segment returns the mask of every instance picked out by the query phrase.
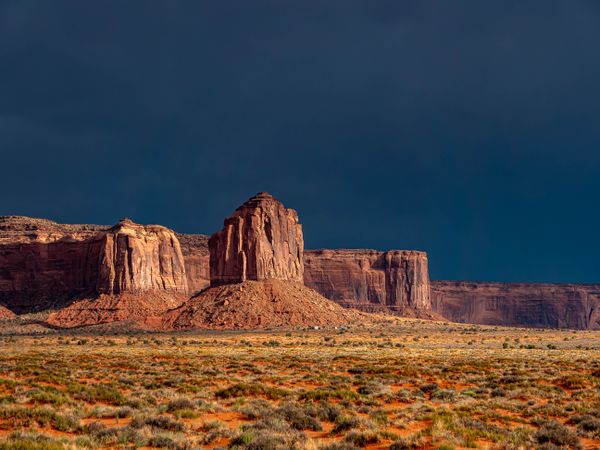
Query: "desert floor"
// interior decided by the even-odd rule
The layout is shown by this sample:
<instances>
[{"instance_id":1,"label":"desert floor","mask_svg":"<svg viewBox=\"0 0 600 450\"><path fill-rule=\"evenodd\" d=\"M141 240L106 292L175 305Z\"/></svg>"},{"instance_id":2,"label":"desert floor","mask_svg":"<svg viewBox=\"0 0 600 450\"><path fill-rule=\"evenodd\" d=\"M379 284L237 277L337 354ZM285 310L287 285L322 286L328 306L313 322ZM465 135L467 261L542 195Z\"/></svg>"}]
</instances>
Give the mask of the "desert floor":
<instances>
[{"instance_id":1,"label":"desert floor","mask_svg":"<svg viewBox=\"0 0 600 450\"><path fill-rule=\"evenodd\" d=\"M600 332L584 331L515 329L408 320L399 323L381 324L368 328L242 332L207 332L101 335L80 333L0 337L0 449L109 448L153 447L158 448L322 449L375 449L546 448L600 449Z\"/></svg>"}]
</instances>

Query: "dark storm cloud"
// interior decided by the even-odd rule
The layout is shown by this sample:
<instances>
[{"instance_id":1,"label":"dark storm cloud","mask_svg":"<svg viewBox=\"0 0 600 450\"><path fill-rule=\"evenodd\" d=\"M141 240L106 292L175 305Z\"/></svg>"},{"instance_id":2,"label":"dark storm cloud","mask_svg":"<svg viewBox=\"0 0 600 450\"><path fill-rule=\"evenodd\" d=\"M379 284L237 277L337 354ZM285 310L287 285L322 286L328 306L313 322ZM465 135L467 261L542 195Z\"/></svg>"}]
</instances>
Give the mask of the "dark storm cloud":
<instances>
[{"instance_id":1,"label":"dark storm cloud","mask_svg":"<svg viewBox=\"0 0 600 450\"><path fill-rule=\"evenodd\" d=\"M264 1L152 2L0 1L0 150L2 158L0 213L46 216L60 221L110 223L125 215L141 222L159 222L184 232L213 232L239 203L259 190L268 190L300 212L308 247L414 248L428 250L433 277L512 280L599 281L597 268L600 178L600 86L600 9L594 1Z\"/></svg>"}]
</instances>

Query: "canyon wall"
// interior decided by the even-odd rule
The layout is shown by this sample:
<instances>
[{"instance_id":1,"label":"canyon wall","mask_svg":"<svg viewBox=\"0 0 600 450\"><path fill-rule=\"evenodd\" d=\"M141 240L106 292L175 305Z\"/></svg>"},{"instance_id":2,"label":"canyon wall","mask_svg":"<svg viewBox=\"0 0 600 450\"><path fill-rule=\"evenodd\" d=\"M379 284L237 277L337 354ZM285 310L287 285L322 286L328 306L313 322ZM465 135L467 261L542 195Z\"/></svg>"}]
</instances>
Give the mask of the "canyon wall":
<instances>
[{"instance_id":1,"label":"canyon wall","mask_svg":"<svg viewBox=\"0 0 600 450\"><path fill-rule=\"evenodd\" d=\"M298 216L295 210L287 209L270 194L262 192L251 198L237 209L230 218L225 219L223 229L212 235L209 240L211 286L230 284L251 280L277 279L290 281L303 282L303 254L304 246L302 228L298 221Z\"/></svg>"},{"instance_id":2,"label":"canyon wall","mask_svg":"<svg viewBox=\"0 0 600 450\"><path fill-rule=\"evenodd\" d=\"M441 315L454 322L514 326L559 328L600 329L600 284L561 284L470 282L458 281L431 281L431 288L433 309Z\"/></svg>"},{"instance_id":3,"label":"canyon wall","mask_svg":"<svg viewBox=\"0 0 600 450\"><path fill-rule=\"evenodd\" d=\"M342 305L368 311L396 312L400 313L408 309L431 310L427 255L423 252L411 251L339 250L306 250L304 261L305 268L304 277L305 284L330 299Z\"/></svg>"}]
</instances>

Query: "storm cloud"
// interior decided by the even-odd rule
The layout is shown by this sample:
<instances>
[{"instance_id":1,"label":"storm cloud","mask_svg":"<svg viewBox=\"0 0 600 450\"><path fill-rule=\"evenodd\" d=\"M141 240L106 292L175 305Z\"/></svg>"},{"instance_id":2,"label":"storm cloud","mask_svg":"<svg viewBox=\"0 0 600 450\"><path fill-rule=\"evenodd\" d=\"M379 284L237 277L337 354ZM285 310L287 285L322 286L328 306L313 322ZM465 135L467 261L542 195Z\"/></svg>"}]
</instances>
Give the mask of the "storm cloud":
<instances>
[{"instance_id":1,"label":"storm cloud","mask_svg":"<svg viewBox=\"0 0 600 450\"><path fill-rule=\"evenodd\" d=\"M125 215L141 223L160 223L182 232L213 233L236 206L258 191L269 191L301 215L307 247L355 247L428 250L432 279L598 282L600 161L600 5L594 1L306 1L101 1L0 1L0 213L48 217L63 222L113 223Z\"/></svg>"}]
</instances>

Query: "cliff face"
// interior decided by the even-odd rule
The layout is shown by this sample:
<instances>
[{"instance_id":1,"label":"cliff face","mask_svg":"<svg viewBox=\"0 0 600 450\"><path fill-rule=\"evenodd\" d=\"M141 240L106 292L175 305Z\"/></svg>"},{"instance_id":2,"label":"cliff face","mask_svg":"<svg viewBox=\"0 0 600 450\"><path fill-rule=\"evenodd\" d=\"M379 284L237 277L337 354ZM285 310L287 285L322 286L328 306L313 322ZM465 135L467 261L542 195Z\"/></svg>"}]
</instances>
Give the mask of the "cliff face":
<instances>
[{"instance_id":1,"label":"cliff face","mask_svg":"<svg viewBox=\"0 0 600 450\"><path fill-rule=\"evenodd\" d=\"M432 301L434 310L451 321L469 323L515 326L561 328L600 329L600 285L552 284L530 283L497 283L475 282L434 281L431 283Z\"/></svg>"},{"instance_id":2,"label":"cliff face","mask_svg":"<svg viewBox=\"0 0 600 450\"><path fill-rule=\"evenodd\" d=\"M75 297L157 290L180 293L188 292L183 256L176 237L173 232L163 227L137 225L130 221L123 221L112 228L88 225L61 225L51 221L19 217L1 217L0 222L0 302L16 313L31 312L61 305Z\"/></svg>"},{"instance_id":3,"label":"cliff face","mask_svg":"<svg viewBox=\"0 0 600 450\"><path fill-rule=\"evenodd\" d=\"M259 193L240 206L231 217L225 219L223 229L209 238L210 262L210 274L211 286L216 286L254 280L258 281L272 279L303 282L303 253L304 245L301 225L298 222L298 216L295 210L287 209L268 193Z\"/></svg>"},{"instance_id":4,"label":"cliff face","mask_svg":"<svg viewBox=\"0 0 600 450\"><path fill-rule=\"evenodd\" d=\"M208 244L209 237L205 235L195 234L177 234L180 243L185 265L189 295L193 295L205 289L210 286L210 260Z\"/></svg>"},{"instance_id":5,"label":"cliff face","mask_svg":"<svg viewBox=\"0 0 600 450\"><path fill-rule=\"evenodd\" d=\"M107 227L81 226L64 226L47 220L8 216L0 218L0 302L15 312L20 313L38 310L58 305L70 298L93 290L97 280L99 271L99 255L103 244L95 237L104 231Z\"/></svg>"},{"instance_id":6,"label":"cliff face","mask_svg":"<svg viewBox=\"0 0 600 450\"><path fill-rule=\"evenodd\" d=\"M348 307L353 307L368 311L402 312L407 309L431 310L427 255L423 252L408 251L342 250L307 250L305 254L304 262L305 266L304 279L305 284L328 298Z\"/></svg>"},{"instance_id":7,"label":"cliff face","mask_svg":"<svg viewBox=\"0 0 600 450\"><path fill-rule=\"evenodd\" d=\"M179 242L173 231L161 226L155 225L146 226L138 225L129 220L124 220L100 235L100 268L96 289L97 293L116 294L127 292L160 291L174 292L186 294L188 290L184 259Z\"/></svg>"}]
</instances>

